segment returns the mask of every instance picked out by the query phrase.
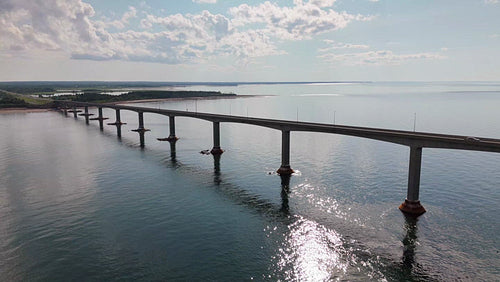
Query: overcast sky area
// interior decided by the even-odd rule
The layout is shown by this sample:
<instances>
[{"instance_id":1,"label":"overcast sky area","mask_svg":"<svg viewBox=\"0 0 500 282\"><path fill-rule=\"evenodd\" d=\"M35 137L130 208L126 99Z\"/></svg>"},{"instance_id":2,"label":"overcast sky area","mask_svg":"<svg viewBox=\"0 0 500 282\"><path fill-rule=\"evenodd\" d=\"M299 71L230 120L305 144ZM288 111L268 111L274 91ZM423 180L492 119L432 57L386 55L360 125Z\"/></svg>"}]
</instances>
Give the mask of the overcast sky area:
<instances>
[{"instance_id":1,"label":"overcast sky area","mask_svg":"<svg viewBox=\"0 0 500 282\"><path fill-rule=\"evenodd\" d=\"M0 81L23 80L89 80L202 81L338 81L345 80L394 81L500 81L500 0L417 1L383 0L289 0L263 1L185 0L174 1L160 0L134 1L130 0L0 0Z\"/></svg>"}]
</instances>

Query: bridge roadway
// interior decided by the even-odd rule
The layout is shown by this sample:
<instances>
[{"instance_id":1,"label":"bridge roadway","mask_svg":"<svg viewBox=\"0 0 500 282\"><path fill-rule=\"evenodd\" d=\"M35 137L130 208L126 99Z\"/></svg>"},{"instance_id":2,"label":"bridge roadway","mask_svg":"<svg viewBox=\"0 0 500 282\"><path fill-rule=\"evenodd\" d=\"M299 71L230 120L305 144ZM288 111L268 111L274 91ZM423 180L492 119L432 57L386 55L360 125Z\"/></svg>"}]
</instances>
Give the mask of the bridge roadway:
<instances>
[{"instance_id":1,"label":"bridge roadway","mask_svg":"<svg viewBox=\"0 0 500 282\"><path fill-rule=\"evenodd\" d=\"M407 199L399 208L407 214L418 216L425 212L419 200L419 190L422 148L435 148L480 151L500 153L500 139L443 134L419 132L363 127L328 124L259 118L185 111L152 108L124 105L58 101L57 106L61 108L73 108L74 117L78 117L76 107L84 107L86 120L88 123L88 107L97 107L99 111L99 117L94 119L99 120L101 129L103 128L102 108L111 108L116 110L116 122L111 124L119 128L121 124L120 115L120 110L127 110L137 112L139 116L139 129L133 130L141 134L141 146L144 146L144 132L148 130L144 128L143 113L151 113L169 116L170 128L170 136L161 140L174 142L178 139L175 135L175 117L190 117L209 121L213 123L213 136L214 146L211 152L215 155L223 152L220 147L220 122L248 124L270 128L282 131L282 163L277 172L283 176L290 176L293 172L290 166L290 131L299 131L338 134L365 138L394 143L410 147L410 154Z\"/></svg>"}]
</instances>

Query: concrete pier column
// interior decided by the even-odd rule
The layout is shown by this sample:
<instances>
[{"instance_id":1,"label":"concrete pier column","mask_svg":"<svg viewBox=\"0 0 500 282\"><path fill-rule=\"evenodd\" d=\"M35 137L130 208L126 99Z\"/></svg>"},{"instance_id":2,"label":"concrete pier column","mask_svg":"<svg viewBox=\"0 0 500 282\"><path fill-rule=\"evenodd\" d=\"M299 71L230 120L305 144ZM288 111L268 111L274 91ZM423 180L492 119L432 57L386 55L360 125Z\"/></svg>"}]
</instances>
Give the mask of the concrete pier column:
<instances>
[{"instance_id":1,"label":"concrete pier column","mask_svg":"<svg viewBox=\"0 0 500 282\"><path fill-rule=\"evenodd\" d=\"M175 141L179 138L176 137L175 128L175 116L169 116L169 137L167 138L171 139L168 141Z\"/></svg>"},{"instance_id":2,"label":"concrete pier column","mask_svg":"<svg viewBox=\"0 0 500 282\"><path fill-rule=\"evenodd\" d=\"M65 116L68 116L68 114L66 106L63 108L63 112Z\"/></svg>"},{"instance_id":3,"label":"concrete pier column","mask_svg":"<svg viewBox=\"0 0 500 282\"><path fill-rule=\"evenodd\" d=\"M140 146L143 147L145 146L144 133L145 132L144 125L143 112L139 112L138 114L139 122L138 130L140 137Z\"/></svg>"},{"instance_id":4,"label":"concrete pier column","mask_svg":"<svg viewBox=\"0 0 500 282\"><path fill-rule=\"evenodd\" d=\"M139 126L138 128L140 129L144 129L144 125L143 112L138 112Z\"/></svg>"},{"instance_id":5,"label":"concrete pier column","mask_svg":"<svg viewBox=\"0 0 500 282\"><path fill-rule=\"evenodd\" d=\"M102 126L104 125L103 122L104 118L103 116L102 107L98 107L98 115L99 127L101 131L102 131L104 127Z\"/></svg>"},{"instance_id":6,"label":"concrete pier column","mask_svg":"<svg viewBox=\"0 0 500 282\"><path fill-rule=\"evenodd\" d=\"M211 154L215 155L219 155L223 153L223 151L220 147L220 122L213 122L213 147L211 151Z\"/></svg>"},{"instance_id":7,"label":"concrete pier column","mask_svg":"<svg viewBox=\"0 0 500 282\"><path fill-rule=\"evenodd\" d=\"M294 172L292 168L291 170L290 163L290 131L286 130L282 130L282 156L281 167L276 171L280 175L290 175Z\"/></svg>"},{"instance_id":8,"label":"concrete pier column","mask_svg":"<svg viewBox=\"0 0 500 282\"><path fill-rule=\"evenodd\" d=\"M178 137L176 137L175 130L175 116L169 116L169 136L165 138L157 138L158 141L163 141L176 142L178 139Z\"/></svg>"},{"instance_id":9,"label":"concrete pier column","mask_svg":"<svg viewBox=\"0 0 500 282\"><path fill-rule=\"evenodd\" d=\"M119 109L115 109L116 120L115 123L117 124L121 124L121 118L120 111Z\"/></svg>"},{"instance_id":10,"label":"concrete pier column","mask_svg":"<svg viewBox=\"0 0 500 282\"><path fill-rule=\"evenodd\" d=\"M77 118L77 114L78 112L76 108L77 107L73 107L73 113L75 120Z\"/></svg>"},{"instance_id":11,"label":"concrete pier column","mask_svg":"<svg viewBox=\"0 0 500 282\"><path fill-rule=\"evenodd\" d=\"M399 207L400 210L406 214L412 216L419 216L427 211L424 208L420 203L419 198L419 190L421 169L422 147L411 146L410 149L409 170L408 177L408 184L407 197L403 203Z\"/></svg>"},{"instance_id":12,"label":"concrete pier column","mask_svg":"<svg viewBox=\"0 0 500 282\"><path fill-rule=\"evenodd\" d=\"M127 123L121 123L120 109L115 109L116 118L115 122L111 123L106 123L109 125L115 125L117 128L117 135L120 139L121 137L121 126Z\"/></svg>"},{"instance_id":13,"label":"concrete pier column","mask_svg":"<svg viewBox=\"0 0 500 282\"><path fill-rule=\"evenodd\" d=\"M89 123L89 115L88 106L86 106L85 105L84 110L85 121L88 126Z\"/></svg>"},{"instance_id":14,"label":"concrete pier column","mask_svg":"<svg viewBox=\"0 0 500 282\"><path fill-rule=\"evenodd\" d=\"M116 117L116 118L115 122L111 123L106 123L109 125L113 125L120 126L126 124L121 122L120 109L115 109Z\"/></svg>"},{"instance_id":15,"label":"concrete pier column","mask_svg":"<svg viewBox=\"0 0 500 282\"><path fill-rule=\"evenodd\" d=\"M89 114L88 107L89 106L84 106L84 112L83 114L79 114L80 116L84 116L85 117L85 121L87 125L89 124L89 120L91 120L88 118L94 114ZM81 111L76 111L79 112Z\"/></svg>"},{"instance_id":16,"label":"concrete pier column","mask_svg":"<svg viewBox=\"0 0 500 282\"><path fill-rule=\"evenodd\" d=\"M143 112L138 112L139 124L138 129L135 129L131 131L138 132L140 136L140 146L143 147L145 146L144 137L146 131L149 131L149 129L144 128L144 123Z\"/></svg>"}]
</instances>

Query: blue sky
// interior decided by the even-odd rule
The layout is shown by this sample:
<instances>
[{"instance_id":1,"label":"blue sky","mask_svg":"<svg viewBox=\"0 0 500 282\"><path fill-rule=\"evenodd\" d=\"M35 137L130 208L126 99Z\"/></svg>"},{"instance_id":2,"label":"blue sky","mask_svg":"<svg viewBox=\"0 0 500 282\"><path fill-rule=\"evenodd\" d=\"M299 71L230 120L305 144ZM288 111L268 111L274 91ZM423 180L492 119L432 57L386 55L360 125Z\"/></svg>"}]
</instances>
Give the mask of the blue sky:
<instances>
[{"instance_id":1,"label":"blue sky","mask_svg":"<svg viewBox=\"0 0 500 282\"><path fill-rule=\"evenodd\" d=\"M44 0L0 0L0 80L138 80L161 81L328 81L351 80L390 81L438 81L477 80L500 81L500 0L453 1L315 0L243 1L201 0L166 1Z\"/></svg>"}]
</instances>

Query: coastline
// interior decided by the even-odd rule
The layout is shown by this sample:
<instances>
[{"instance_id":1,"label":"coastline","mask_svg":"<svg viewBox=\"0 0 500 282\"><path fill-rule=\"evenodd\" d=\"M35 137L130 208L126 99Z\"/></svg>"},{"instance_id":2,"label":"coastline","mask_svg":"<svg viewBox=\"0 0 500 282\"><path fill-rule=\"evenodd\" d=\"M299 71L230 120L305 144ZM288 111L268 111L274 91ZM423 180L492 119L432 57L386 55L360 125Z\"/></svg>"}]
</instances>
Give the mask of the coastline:
<instances>
[{"instance_id":1,"label":"coastline","mask_svg":"<svg viewBox=\"0 0 500 282\"><path fill-rule=\"evenodd\" d=\"M141 100L137 100L121 101L109 103L103 103L103 105L108 104L123 104L144 103L170 101L196 100L204 100L227 99L247 98L258 97L268 97L273 95L237 95L233 96L219 96L197 97L173 98L148 99ZM15 107L13 108L0 108L0 114L7 114L28 113L32 113L52 111L55 109L49 108L31 108Z\"/></svg>"},{"instance_id":2,"label":"coastline","mask_svg":"<svg viewBox=\"0 0 500 282\"><path fill-rule=\"evenodd\" d=\"M172 101L197 100L206 100L227 99L247 98L258 97L267 97L271 95L236 95L234 96L216 96L200 97L196 97L174 98L170 98L148 99L134 100L124 101L120 101L109 103L105 103L108 104L122 104L143 103L153 102Z\"/></svg>"}]
</instances>

